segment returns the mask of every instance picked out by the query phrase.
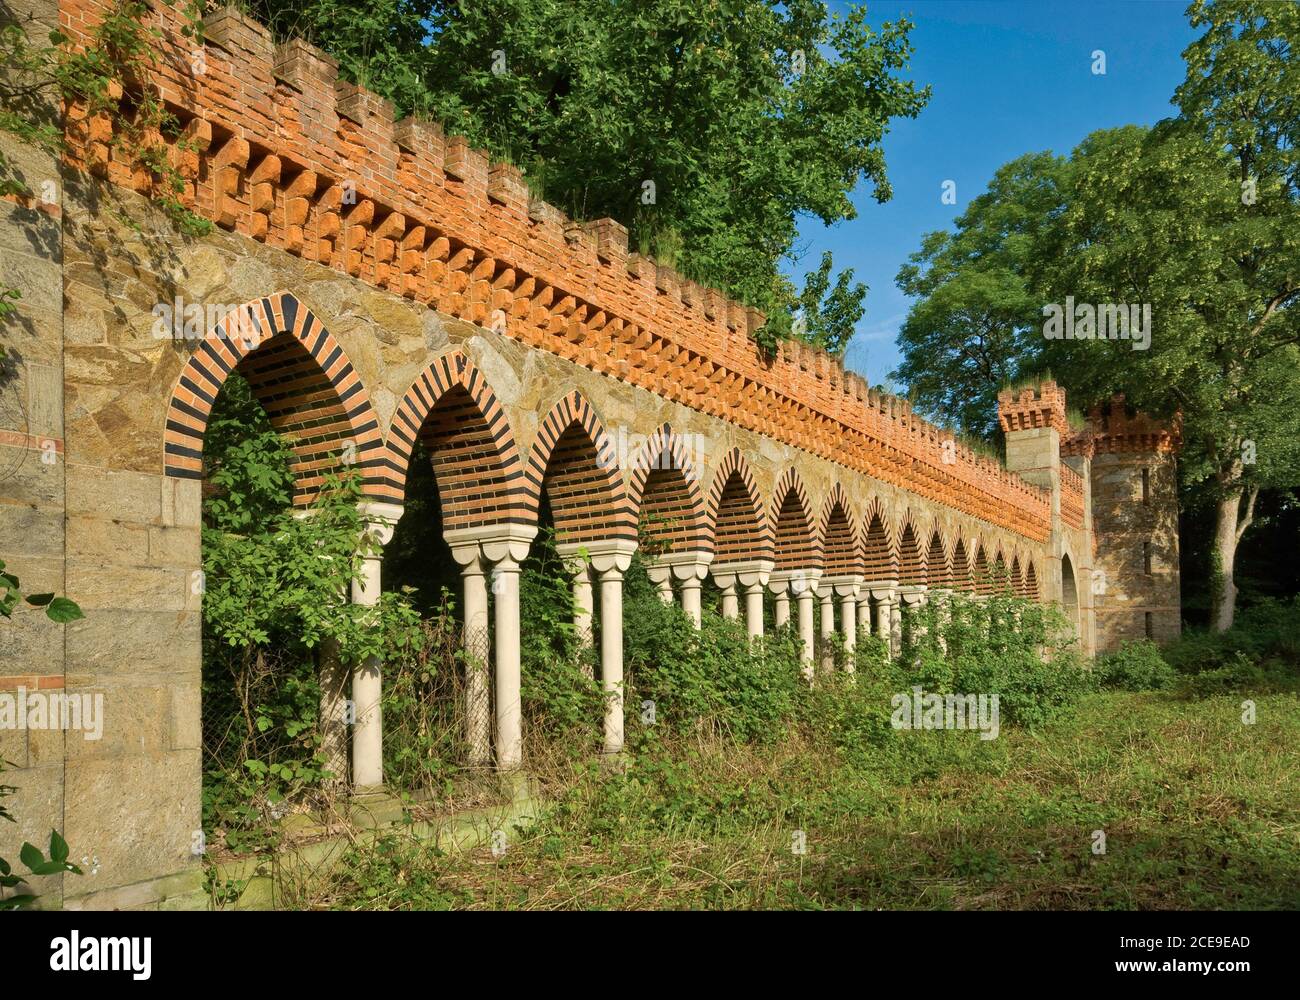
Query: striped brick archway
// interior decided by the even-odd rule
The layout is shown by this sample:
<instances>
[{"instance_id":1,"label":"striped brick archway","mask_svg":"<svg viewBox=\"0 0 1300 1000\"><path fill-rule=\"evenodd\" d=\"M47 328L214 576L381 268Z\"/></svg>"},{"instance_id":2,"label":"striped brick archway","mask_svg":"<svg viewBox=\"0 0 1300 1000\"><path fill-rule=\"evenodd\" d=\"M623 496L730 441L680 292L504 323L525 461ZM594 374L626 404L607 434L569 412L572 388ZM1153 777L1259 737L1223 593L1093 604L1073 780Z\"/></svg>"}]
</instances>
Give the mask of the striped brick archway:
<instances>
[{"instance_id":1,"label":"striped brick archway","mask_svg":"<svg viewBox=\"0 0 1300 1000\"><path fill-rule=\"evenodd\" d=\"M795 469L789 468L782 473L774 491L770 518L775 533L775 568L779 571L802 571L821 568L823 556L822 538L816 527L804 484Z\"/></svg>"},{"instance_id":2,"label":"striped brick archway","mask_svg":"<svg viewBox=\"0 0 1300 1000\"><path fill-rule=\"evenodd\" d=\"M825 571L830 576L862 576L865 566L858 526L845 493L840 484L835 483L824 504L820 533L823 542Z\"/></svg>"},{"instance_id":3,"label":"striped brick archway","mask_svg":"<svg viewBox=\"0 0 1300 1000\"><path fill-rule=\"evenodd\" d=\"M390 425L379 487L385 498L399 504L403 503L411 457L418 439L422 442L432 462L439 493L445 531L503 523L536 523L537 499L527 486L516 442L504 410L483 375L461 351L454 351L435 360L417 377L402 398Z\"/></svg>"},{"instance_id":4,"label":"striped brick archway","mask_svg":"<svg viewBox=\"0 0 1300 1000\"><path fill-rule=\"evenodd\" d=\"M712 553L714 544L712 533L700 484L700 472L691 461L684 441L665 423L647 441L633 461L628 493L629 506L637 513L640 528L656 550L663 552L694 551Z\"/></svg>"},{"instance_id":5,"label":"striped brick archway","mask_svg":"<svg viewBox=\"0 0 1300 1000\"><path fill-rule=\"evenodd\" d=\"M866 526L864 533L865 564L867 579L874 582L896 581L899 577L899 566L896 551L890 540L892 529L886 510L877 498L873 498L865 510L863 519Z\"/></svg>"},{"instance_id":6,"label":"striped brick archway","mask_svg":"<svg viewBox=\"0 0 1300 1000\"><path fill-rule=\"evenodd\" d=\"M709 520L713 527L715 546L714 566L758 560L773 560L775 550L772 524L766 512L751 469L741 450L733 447L723 458L714 473L709 496Z\"/></svg>"},{"instance_id":7,"label":"striped brick archway","mask_svg":"<svg viewBox=\"0 0 1300 1000\"><path fill-rule=\"evenodd\" d=\"M595 411L581 393L575 390L558 401L542 420L529 455L525 479L536 510L545 491L555 523L557 542L568 544L581 544L608 540L637 541L637 512L630 502L617 466L617 458L608 436Z\"/></svg>"},{"instance_id":8,"label":"striped brick archway","mask_svg":"<svg viewBox=\"0 0 1300 1000\"><path fill-rule=\"evenodd\" d=\"M295 506L307 506L315 498L327 473L349 466L361 470L366 495L381 496L382 437L369 397L347 356L321 321L291 293L283 291L238 306L207 334L184 365L167 406L163 472L170 477L201 480L203 473L203 440L216 398L231 373L238 369L269 416L272 426L287 438L294 453Z\"/></svg>"}]
</instances>

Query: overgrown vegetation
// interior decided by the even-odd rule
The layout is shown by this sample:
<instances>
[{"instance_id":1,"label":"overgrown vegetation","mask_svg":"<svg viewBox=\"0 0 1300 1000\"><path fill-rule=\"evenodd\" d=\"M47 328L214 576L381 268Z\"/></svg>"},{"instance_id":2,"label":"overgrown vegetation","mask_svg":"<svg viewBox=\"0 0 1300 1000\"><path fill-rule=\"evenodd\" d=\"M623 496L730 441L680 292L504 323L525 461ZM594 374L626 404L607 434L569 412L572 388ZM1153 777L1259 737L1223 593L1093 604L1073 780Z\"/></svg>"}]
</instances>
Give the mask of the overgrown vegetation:
<instances>
[{"instance_id":1,"label":"overgrown vegetation","mask_svg":"<svg viewBox=\"0 0 1300 1000\"><path fill-rule=\"evenodd\" d=\"M629 228L631 247L770 315L759 344L770 350L778 337L794 335L839 353L852 334L866 290L847 270L831 281L829 258L811 273L801 293L780 270L798 255L797 219L810 214L828 225L857 216L849 193L865 182L881 203L892 197L881 141L895 119L919 115L930 93L906 78L911 52L907 19L870 26L865 6L836 14L822 0L735 0L703 4L687 0L651 0L613 12L605 0L560 3L508 0L464 4L431 0L380 0L362 7L333 0L248 0L248 11L281 38L304 36L340 60L340 73L392 100L401 114L426 115L524 171L530 189L578 219L612 218Z\"/></svg>"}]
</instances>

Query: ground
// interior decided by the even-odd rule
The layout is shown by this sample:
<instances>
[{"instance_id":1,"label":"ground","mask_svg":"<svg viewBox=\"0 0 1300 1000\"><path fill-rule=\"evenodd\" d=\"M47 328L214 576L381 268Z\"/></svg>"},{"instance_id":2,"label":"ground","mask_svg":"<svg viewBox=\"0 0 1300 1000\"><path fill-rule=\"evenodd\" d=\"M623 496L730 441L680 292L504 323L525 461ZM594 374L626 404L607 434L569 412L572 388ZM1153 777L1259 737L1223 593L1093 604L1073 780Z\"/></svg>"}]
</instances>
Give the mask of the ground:
<instances>
[{"instance_id":1,"label":"ground","mask_svg":"<svg viewBox=\"0 0 1300 1000\"><path fill-rule=\"evenodd\" d=\"M506 831L496 848L445 857L398 835L351 856L345 871L301 906L347 909L434 908L495 909L641 908L1300 909L1300 694L1291 684L1275 692L1194 697L1167 692L1099 692L1086 695L1073 716L1033 731L1007 727L997 740L981 742L970 732L903 733L897 737L929 742L901 753L847 756L795 734L774 746L747 747L710 739L670 748L641 748L622 775L602 774L595 765L556 765L555 806L530 829ZM1255 704L1255 723L1243 723L1243 700ZM801 830L807 853L796 853Z\"/></svg>"}]
</instances>

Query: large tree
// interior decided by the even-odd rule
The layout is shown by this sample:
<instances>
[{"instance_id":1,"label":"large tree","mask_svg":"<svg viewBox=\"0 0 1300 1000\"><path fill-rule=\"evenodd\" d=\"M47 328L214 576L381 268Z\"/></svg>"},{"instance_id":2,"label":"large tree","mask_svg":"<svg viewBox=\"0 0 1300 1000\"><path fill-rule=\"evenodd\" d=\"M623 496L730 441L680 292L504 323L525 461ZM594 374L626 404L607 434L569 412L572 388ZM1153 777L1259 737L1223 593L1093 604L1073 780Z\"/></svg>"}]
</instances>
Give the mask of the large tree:
<instances>
[{"instance_id":1,"label":"large tree","mask_svg":"<svg viewBox=\"0 0 1300 1000\"><path fill-rule=\"evenodd\" d=\"M919 114L929 94L902 77L911 52L906 20L871 29L863 7L833 17L821 0L487 0L470 4L429 0L382 0L357 7L332 0L253 0L252 11L281 35L303 33L340 59L343 72L393 99L401 112L425 113L523 167L535 190L578 218L612 217L630 227L634 247L666 259L687 274L769 311L798 309L798 298L779 268L795 247L797 216L807 213L829 224L856 216L850 193L864 180L880 202L891 196L881 142L892 118Z\"/></svg>"},{"instance_id":2,"label":"large tree","mask_svg":"<svg viewBox=\"0 0 1300 1000\"><path fill-rule=\"evenodd\" d=\"M1300 7L1245 2L1192 5L1188 17L1206 32L1186 52L1188 79L1178 92L1181 114L1152 129L1132 127L1093 133L1059 166L1049 158L1024 158L1000 172L988 196L973 203L953 234L929 237L915 261L925 268L899 276L904 288L922 296L909 317L901 371L930 394L922 401L986 429L998 380L1050 368L1081 402L1096 401L1118 390L1151 414L1182 420L1185 445L1180 468L1185 482L1202 487L1216 510L1214 626L1223 630L1232 624L1236 593L1233 575L1237 545L1250 525L1260 488L1292 488L1300 479L1300 179L1296 42L1300 40ZM1069 298L1080 304L1120 303L1151 306L1150 343L1134 351L1135 340L1047 340L1041 309ZM974 344L989 355L979 369L955 364ZM1040 308L1037 319L1023 311L1027 304Z\"/></svg>"}]
</instances>

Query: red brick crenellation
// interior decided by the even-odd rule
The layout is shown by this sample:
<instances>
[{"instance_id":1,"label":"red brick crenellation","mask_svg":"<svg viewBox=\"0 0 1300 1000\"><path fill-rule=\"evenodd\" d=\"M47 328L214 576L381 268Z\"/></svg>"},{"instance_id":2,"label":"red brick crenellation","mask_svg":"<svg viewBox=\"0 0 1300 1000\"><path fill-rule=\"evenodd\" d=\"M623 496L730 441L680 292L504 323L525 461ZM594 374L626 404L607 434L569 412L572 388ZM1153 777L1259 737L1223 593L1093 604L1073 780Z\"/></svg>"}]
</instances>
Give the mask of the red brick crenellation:
<instances>
[{"instance_id":1,"label":"red brick crenellation","mask_svg":"<svg viewBox=\"0 0 1300 1000\"><path fill-rule=\"evenodd\" d=\"M187 180L183 198L194 210L223 228L327 266L470 322L497 327L514 339L832 461L1032 539L1045 540L1051 530L1048 493L951 440L951 435L914 415L906 402L873 389L824 352L788 341L766 362L750 337L766 317L627 249L627 230L611 219L577 223L549 204L532 198L518 168L496 162L431 121L395 119L390 103L338 78L338 63L301 39L275 45L267 29L233 9L208 15L202 49L182 34L182 7L156 0L152 8L163 37L150 84L180 121L197 151L170 150L173 163ZM113 183L148 194L155 182L147 173L113 157L111 121L70 106L67 115L69 161ZM61 24L74 44L86 44L108 0L61 0Z\"/></svg>"},{"instance_id":2,"label":"red brick crenellation","mask_svg":"<svg viewBox=\"0 0 1300 1000\"><path fill-rule=\"evenodd\" d=\"M1182 448L1181 419L1177 416L1167 423L1141 413L1130 415L1127 411L1125 394L1118 393L1113 395L1106 407L1095 406L1089 411L1088 426L1062 444L1062 454L1092 456L1098 453L1140 453L1175 454Z\"/></svg>"}]
</instances>

